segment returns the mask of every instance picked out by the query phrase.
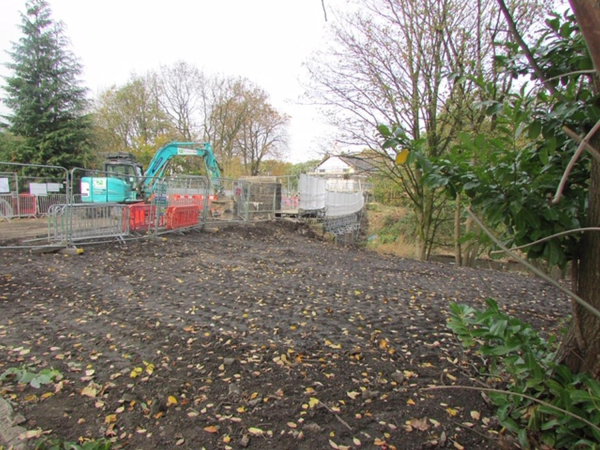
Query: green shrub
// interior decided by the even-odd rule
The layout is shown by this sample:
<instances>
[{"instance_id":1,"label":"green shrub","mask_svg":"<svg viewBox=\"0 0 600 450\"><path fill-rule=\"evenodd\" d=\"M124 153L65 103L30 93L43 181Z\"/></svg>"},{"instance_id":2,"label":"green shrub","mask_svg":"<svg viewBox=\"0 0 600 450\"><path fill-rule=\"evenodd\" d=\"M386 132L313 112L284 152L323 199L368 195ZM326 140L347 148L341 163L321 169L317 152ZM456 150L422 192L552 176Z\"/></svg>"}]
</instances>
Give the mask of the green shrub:
<instances>
[{"instance_id":1,"label":"green shrub","mask_svg":"<svg viewBox=\"0 0 600 450\"><path fill-rule=\"evenodd\" d=\"M498 408L497 413L500 424L517 436L520 443L524 448L539 448L545 445L551 448L599 448L600 436L600 383L587 374L574 374L566 367L555 362L557 346L554 339L545 340L528 324L503 314L494 300L487 300L488 307L483 313L465 305L451 304L449 327L466 348L473 348L483 361L482 373L498 381L507 393L490 392L489 396Z\"/></svg>"}]
</instances>

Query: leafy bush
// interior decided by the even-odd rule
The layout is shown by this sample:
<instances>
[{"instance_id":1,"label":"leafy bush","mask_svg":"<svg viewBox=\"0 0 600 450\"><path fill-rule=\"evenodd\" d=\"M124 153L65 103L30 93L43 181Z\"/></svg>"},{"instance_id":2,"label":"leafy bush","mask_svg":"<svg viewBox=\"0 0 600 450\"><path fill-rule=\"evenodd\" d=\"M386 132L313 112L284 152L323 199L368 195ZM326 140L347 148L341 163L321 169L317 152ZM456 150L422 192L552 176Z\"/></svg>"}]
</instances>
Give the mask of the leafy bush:
<instances>
[{"instance_id":1,"label":"leafy bush","mask_svg":"<svg viewBox=\"0 0 600 450\"><path fill-rule=\"evenodd\" d=\"M481 371L505 386L506 393L490 392L489 396L498 408L497 413L500 424L517 436L522 446L526 448L539 448L546 446L553 448L599 448L600 436L600 383L587 374L572 374L566 367L555 362L557 345L553 339L546 341L528 324L503 314L494 300L487 300L488 307L483 313L465 305L451 304L449 326L466 348L474 347L485 363Z\"/></svg>"},{"instance_id":2,"label":"leafy bush","mask_svg":"<svg viewBox=\"0 0 600 450\"><path fill-rule=\"evenodd\" d=\"M0 375L0 381L4 382L7 381L16 381L17 383L28 384L35 388L39 388L42 384L49 384L55 381L60 381L63 377L59 371L51 368L49 369L44 369L39 372L36 372L30 367L23 365L24 366L10 368Z\"/></svg>"}]
</instances>

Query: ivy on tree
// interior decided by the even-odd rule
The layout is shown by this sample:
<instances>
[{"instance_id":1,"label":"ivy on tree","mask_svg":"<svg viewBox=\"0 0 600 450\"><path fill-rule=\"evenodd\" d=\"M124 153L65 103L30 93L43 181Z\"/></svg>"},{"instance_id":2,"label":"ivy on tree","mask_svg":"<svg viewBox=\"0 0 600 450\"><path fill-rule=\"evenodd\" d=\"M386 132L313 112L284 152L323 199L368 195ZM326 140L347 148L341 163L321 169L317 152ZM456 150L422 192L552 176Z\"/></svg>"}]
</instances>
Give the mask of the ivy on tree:
<instances>
[{"instance_id":1,"label":"ivy on tree","mask_svg":"<svg viewBox=\"0 0 600 450\"><path fill-rule=\"evenodd\" d=\"M24 137L22 144L14 149L11 159L18 162L57 165L69 168L84 165L90 152L91 123L86 113L86 89L80 85L78 78L81 72L81 65L68 48L69 42L63 31L63 24L53 21L49 4L44 0L31 0L26 3L26 13L21 15L22 21L21 28L23 35L17 43L13 43L13 50L9 53L13 61L6 65L12 71L12 75L5 78L6 104L13 112L5 118L13 135Z\"/></svg>"}]
</instances>

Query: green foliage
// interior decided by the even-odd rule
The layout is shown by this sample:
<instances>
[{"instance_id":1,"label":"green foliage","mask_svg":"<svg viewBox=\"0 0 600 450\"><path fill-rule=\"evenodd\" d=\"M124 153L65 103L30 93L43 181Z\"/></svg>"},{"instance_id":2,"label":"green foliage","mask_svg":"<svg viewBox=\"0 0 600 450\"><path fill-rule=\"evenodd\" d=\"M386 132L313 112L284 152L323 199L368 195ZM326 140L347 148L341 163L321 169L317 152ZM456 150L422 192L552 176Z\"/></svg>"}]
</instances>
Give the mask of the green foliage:
<instances>
[{"instance_id":1,"label":"green foliage","mask_svg":"<svg viewBox=\"0 0 600 450\"><path fill-rule=\"evenodd\" d=\"M35 388L39 388L42 385L48 384L59 381L63 378L62 374L57 370L53 369L44 369L39 372L36 372L30 367L24 365L19 367L13 367L8 369L0 375L0 381L4 382L9 381L15 381L22 384L28 384Z\"/></svg>"},{"instance_id":2,"label":"green foliage","mask_svg":"<svg viewBox=\"0 0 600 450\"><path fill-rule=\"evenodd\" d=\"M11 76L6 77L6 92L5 103L12 110L12 114L6 117L11 132L24 138L24 142L13 150L12 160L22 162L63 166L68 168L85 164L89 154L90 147L91 123L85 113L87 103L85 97L87 90L80 86L77 78L81 71L80 64L67 49L68 41L64 35L61 24L53 21L48 3L44 0L30 0L26 5L26 14L22 14L22 28L23 36L19 42L13 44L13 51L9 53L13 61L6 66L13 72Z\"/></svg>"},{"instance_id":3,"label":"green foliage","mask_svg":"<svg viewBox=\"0 0 600 450\"><path fill-rule=\"evenodd\" d=\"M524 448L539 448L544 445L554 448L574 448L581 446L596 448L600 438L600 384L587 374L572 374L566 366L555 364L555 353L557 346L554 340L547 341L541 338L531 326L500 311L495 301L487 300L488 307L484 312L465 305L451 304L449 327L461 341L464 347L473 348L484 360L483 373L500 382L514 395L490 393L490 397L498 408L497 413L500 424L516 435Z\"/></svg>"},{"instance_id":4,"label":"green foliage","mask_svg":"<svg viewBox=\"0 0 600 450\"><path fill-rule=\"evenodd\" d=\"M0 161L4 161L13 162L14 157L17 153L18 148L23 144L23 139L9 132L0 132Z\"/></svg>"},{"instance_id":5,"label":"green foliage","mask_svg":"<svg viewBox=\"0 0 600 450\"><path fill-rule=\"evenodd\" d=\"M87 441L82 443L78 443L66 441L59 439L41 439L35 443L34 450L110 450L112 447L111 442L104 439Z\"/></svg>"},{"instance_id":6,"label":"green foliage","mask_svg":"<svg viewBox=\"0 0 600 450\"><path fill-rule=\"evenodd\" d=\"M496 229L505 231L506 245L525 245L547 236L581 227L586 218L589 172L589 160L582 158L572 172L561 202L556 205L550 203L569 161L578 145L563 132L565 126L583 136L600 117L600 109L596 106L598 99L593 95L591 82L582 73L572 73L590 66L591 62L573 16L566 15L563 19L556 15L548 22L550 28L540 37L536 55L549 78L560 73L565 75L554 80L558 94L550 98L545 92L528 92L525 85L519 93L508 94L503 101L488 101L479 105L489 113L492 126L490 133L474 135L462 132L459 136L460 142L449 156L432 161L432 170L425 175L425 181L428 185L445 187L452 199L459 191L470 199L472 206L483 214L490 225ZM579 235L571 234L530 247L527 251L529 258L544 258L550 266L563 266L578 254ZM503 70L513 71L517 75L526 73L527 69L516 58L512 60L503 59L502 63L511 65ZM481 89L486 90L494 88L478 80Z\"/></svg>"}]
</instances>

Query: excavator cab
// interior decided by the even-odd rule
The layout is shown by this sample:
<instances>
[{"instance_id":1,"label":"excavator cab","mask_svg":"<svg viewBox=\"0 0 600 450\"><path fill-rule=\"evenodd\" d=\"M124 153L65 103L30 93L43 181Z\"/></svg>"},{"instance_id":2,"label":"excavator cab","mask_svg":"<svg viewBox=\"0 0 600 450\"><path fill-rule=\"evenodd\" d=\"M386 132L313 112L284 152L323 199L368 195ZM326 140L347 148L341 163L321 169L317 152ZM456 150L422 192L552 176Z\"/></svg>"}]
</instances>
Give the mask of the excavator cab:
<instances>
[{"instance_id":1,"label":"excavator cab","mask_svg":"<svg viewBox=\"0 0 600 450\"><path fill-rule=\"evenodd\" d=\"M143 175L143 169L141 164L137 162L133 154L124 152L119 152L115 153L109 153L105 162L103 170L106 172L106 176L119 179L130 185L133 190L142 181Z\"/></svg>"}]
</instances>

